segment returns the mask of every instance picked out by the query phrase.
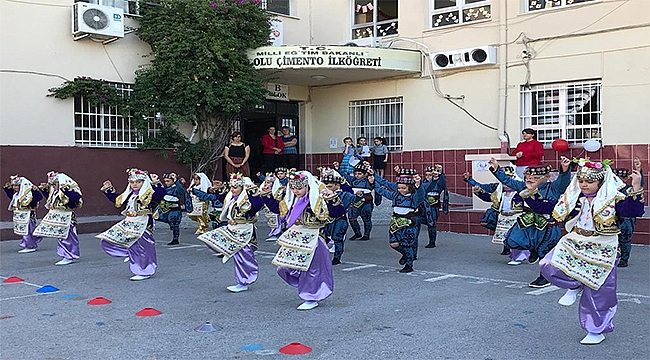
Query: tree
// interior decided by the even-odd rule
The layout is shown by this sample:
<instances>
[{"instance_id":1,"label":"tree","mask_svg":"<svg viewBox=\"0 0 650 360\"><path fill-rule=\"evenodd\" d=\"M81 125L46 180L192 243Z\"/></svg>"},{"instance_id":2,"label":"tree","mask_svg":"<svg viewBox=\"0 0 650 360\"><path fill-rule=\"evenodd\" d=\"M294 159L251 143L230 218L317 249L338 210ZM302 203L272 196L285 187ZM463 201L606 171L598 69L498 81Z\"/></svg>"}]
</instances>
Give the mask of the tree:
<instances>
[{"instance_id":1,"label":"tree","mask_svg":"<svg viewBox=\"0 0 650 360\"><path fill-rule=\"evenodd\" d=\"M247 54L249 50L265 45L269 42L270 15L260 7L260 0L160 0L156 6L145 5L137 35L151 46L150 63L137 71L133 94L129 100L129 110L139 122L139 127L144 130L152 114L161 114L164 120L159 136L145 138L142 148L175 148L178 161L190 167L192 172L213 172L217 169L216 161L223 156L223 148L228 142L234 120L241 111L263 103L265 94L264 81L251 64ZM194 128L193 135L189 139L179 132L179 126L190 123Z\"/></svg>"}]
</instances>

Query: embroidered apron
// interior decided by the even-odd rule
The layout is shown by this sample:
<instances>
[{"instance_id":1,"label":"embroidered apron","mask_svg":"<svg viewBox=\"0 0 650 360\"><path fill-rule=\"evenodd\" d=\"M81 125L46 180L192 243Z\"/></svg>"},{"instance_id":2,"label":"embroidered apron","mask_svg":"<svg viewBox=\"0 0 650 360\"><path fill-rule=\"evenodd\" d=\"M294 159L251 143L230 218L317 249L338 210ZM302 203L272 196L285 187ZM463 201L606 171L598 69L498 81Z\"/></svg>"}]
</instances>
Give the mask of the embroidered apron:
<instances>
[{"instance_id":1,"label":"embroidered apron","mask_svg":"<svg viewBox=\"0 0 650 360\"><path fill-rule=\"evenodd\" d=\"M108 242L128 249L131 246L139 239L140 239L146 230L148 223L148 215L141 215L139 216L129 216L116 224L104 232L95 236L98 238Z\"/></svg>"},{"instance_id":2,"label":"embroidered apron","mask_svg":"<svg viewBox=\"0 0 650 360\"><path fill-rule=\"evenodd\" d=\"M276 266L303 271L307 271L312 261L315 250L318 244L319 232L319 228L309 228L302 225L294 225L281 235L276 243L280 245L280 248L273 259L271 263Z\"/></svg>"},{"instance_id":3,"label":"embroidered apron","mask_svg":"<svg viewBox=\"0 0 650 360\"><path fill-rule=\"evenodd\" d=\"M51 209L41 221L36 228L33 235L37 236L63 239L67 238L72 219L73 212L55 209Z\"/></svg>"}]
</instances>

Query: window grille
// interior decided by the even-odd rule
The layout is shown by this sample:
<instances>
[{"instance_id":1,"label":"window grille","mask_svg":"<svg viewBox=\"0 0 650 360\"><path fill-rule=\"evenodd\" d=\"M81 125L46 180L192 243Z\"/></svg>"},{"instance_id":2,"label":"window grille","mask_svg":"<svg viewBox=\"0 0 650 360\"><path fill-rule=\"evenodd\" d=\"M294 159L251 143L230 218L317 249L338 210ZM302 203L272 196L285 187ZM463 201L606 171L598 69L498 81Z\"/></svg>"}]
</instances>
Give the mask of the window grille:
<instances>
[{"instance_id":1,"label":"window grille","mask_svg":"<svg viewBox=\"0 0 650 360\"><path fill-rule=\"evenodd\" d=\"M562 7L566 7L582 3L591 2L597 0L526 0L527 6L527 11L530 12L548 9L552 9Z\"/></svg>"},{"instance_id":2,"label":"window grille","mask_svg":"<svg viewBox=\"0 0 650 360\"><path fill-rule=\"evenodd\" d=\"M557 138L564 138L571 144L580 144L589 139L602 140L601 105L601 98L602 84L600 80L560 83L537 85L528 88L521 86L521 118L522 128L532 128L537 130L537 140L548 146Z\"/></svg>"},{"instance_id":3,"label":"window grille","mask_svg":"<svg viewBox=\"0 0 650 360\"><path fill-rule=\"evenodd\" d=\"M391 98L354 101L349 102L349 133L356 143L357 138L363 136L367 138L369 143L372 144L372 139L376 137L383 137L387 146L390 151L401 151L403 147L403 97L395 97Z\"/></svg>"},{"instance_id":4,"label":"window grille","mask_svg":"<svg viewBox=\"0 0 650 360\"><path fill-rule=\"evenodd\" d=\"M95 106L88 102L81 96L75 96L74 101L74 124L75 144L79 146L98 147L125 148L134 148L143 143L143 136L138 131L131 116L124 118L121 114L120 109L116 106L100 105L102 106ZM147 136L155 136L159 133L161 126L161 119L160 114L155 114L148 118L148 127ZM132 91L132 85L126 84L115 83L116 88L119 89L124 97L128 97Z\"/></svg>"}]
</instances>

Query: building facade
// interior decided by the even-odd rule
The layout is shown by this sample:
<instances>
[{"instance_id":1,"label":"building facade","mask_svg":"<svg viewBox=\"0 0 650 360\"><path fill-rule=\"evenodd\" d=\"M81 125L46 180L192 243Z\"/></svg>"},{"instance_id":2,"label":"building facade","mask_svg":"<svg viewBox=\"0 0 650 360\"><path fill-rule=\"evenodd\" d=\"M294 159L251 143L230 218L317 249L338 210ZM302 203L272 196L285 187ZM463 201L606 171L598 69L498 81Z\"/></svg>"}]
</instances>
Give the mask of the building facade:
<instances>
[{"instance_id":1,"label":"building facade","mask_svg":"<svg viewBox=\"0 0 650 360\"><path fill-rule=\"evenodd\" d=\"M253 144L269 125L290 126L297 135L304 168L311 170L341 159L340 147L345 136L385 137L390 150L389 167L396 165L418 169L437 163L443 164L450 191L470 197L470 190L462 180L462 172L473 170L465 155L504 153L518 143L522 128L535 128L546 147L544 161L557 167L559 155L613 159L618 167L630 167L637 156L647 171L650 149L650 2L643 0L507 0L265 0L261 4L278 16L272 34L275 46L251 51L251 60L269 79L271 94L265 107L242 115L239 124L247 142ZM45 97L47 89L80 75L105 79L128 87L149 48L132 33L108 45L86 39L72 41L70 33L71 0L54 0L42 3L0 0L0 26L3 36L0 60L0 114L3 178L16 171L30 176L31 167L6 160L20 157L21 152L62 154L71 151L94 164L96 151L117 154L136 151L124 136L111 136L112 130L95 126L83 116L109 118L111 113L87 114L82 104ZM454 211L439 224L442 230L484 233L478 224L479 212ZM124 7L126 29L137 27L137 1L107 1L104 5ZM568 140L572 148L560 154L549 147L557 137ZM585 154L581 145L590 138L602 142L601 150ZM66 172L70 164L64 160L38 170L38 176L55 167ZM638 224L636 231L650 242L648 219ZM118 163L108 166L117 177ZM104 206L88 212L108 213ZM174 162L163 162L159 166L169 168Z\"/></svg>"}]
</instances>

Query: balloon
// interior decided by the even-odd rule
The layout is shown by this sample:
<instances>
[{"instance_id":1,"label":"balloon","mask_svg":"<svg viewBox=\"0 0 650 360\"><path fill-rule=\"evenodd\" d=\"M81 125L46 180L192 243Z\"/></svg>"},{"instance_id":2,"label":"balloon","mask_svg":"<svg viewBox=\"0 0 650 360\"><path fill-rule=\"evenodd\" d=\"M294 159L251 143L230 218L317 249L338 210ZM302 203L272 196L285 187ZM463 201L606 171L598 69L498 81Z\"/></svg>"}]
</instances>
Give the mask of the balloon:
<instances>
[{"instance_id":1,"label":"balloon","mask_svg":"<svg viewBox=\"0 0 650 360\"><path fill-rule=\"evenodd\" d=\"M598 140L590 139L583 144L583 148L587 151L589 152L593 152L597 151L601 148L601 144Z\"/></svg>"},{"instance_id":2,"label":"balloon","mask_svg":"<svg viewBox=\"0 0 650 360\"><path fill-rule=\"evenodd\" d=\"M566 140L559 138L552 142L552 149L558 152L560 152L565 151L569 149L569 144Z\"/></svg>"}]
</instances>

